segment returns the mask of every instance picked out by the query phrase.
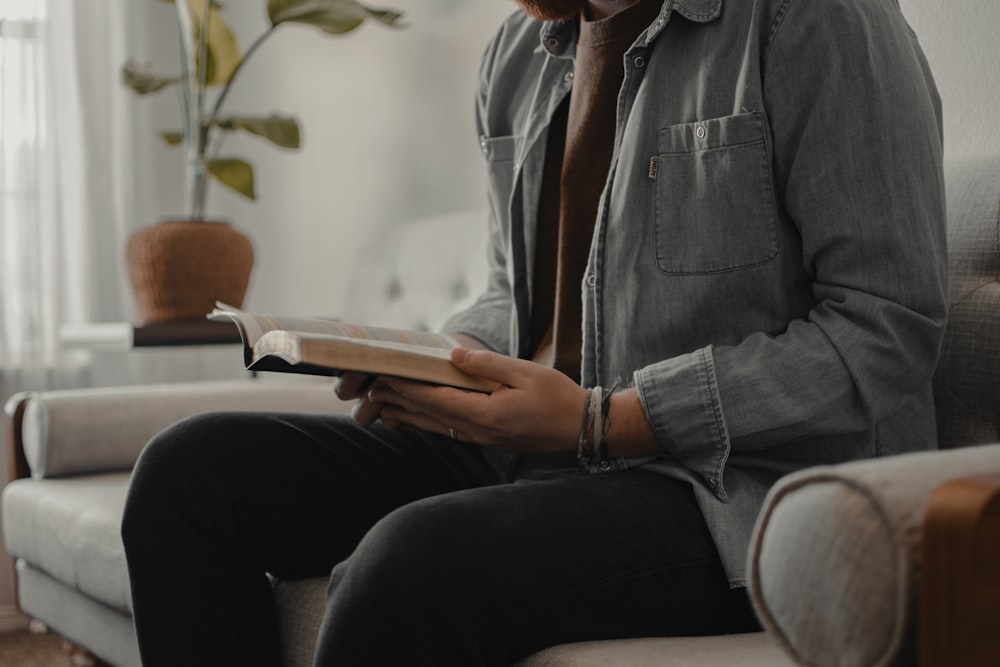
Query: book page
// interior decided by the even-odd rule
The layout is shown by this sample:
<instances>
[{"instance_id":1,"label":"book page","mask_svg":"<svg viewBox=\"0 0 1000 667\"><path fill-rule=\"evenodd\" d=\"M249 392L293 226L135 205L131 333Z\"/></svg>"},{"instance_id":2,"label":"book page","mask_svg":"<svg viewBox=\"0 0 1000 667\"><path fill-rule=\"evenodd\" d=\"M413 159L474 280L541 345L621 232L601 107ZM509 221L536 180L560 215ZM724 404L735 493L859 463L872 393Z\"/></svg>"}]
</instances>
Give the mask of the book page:
<instances>
[{"instance_id":1,"label":"book page","mask_svg":"<svg viewBox=\"0 0 1000 667\"><path fill-rule=\"evenodd\" d=\"M305 343L317 342L321 344L326 341L379 350L392 350L418 356L450 361L450 348L436 347L389 340L311 332L304 332L300 329L295 331L281 330L272 330L264 333L254 349L254 359L257 360L268 355L280 356L293 363L300 361L302 357L301 351ZM352 348L336 347L331 349L343 350Z\"/></svg>"},{"instance_id":2,"label":"book page","mask_svg":"<svg viewBox=\"0 0 1000 667\"><path fill-rule=\"evenodd\" d=\"M279 330L328 335L358 340L379 341L390 343L448 350L457 346L453 340L445 335L428 332L365 326L328 319L303 317L277 316L245 312L223 303L217 301L216 309L209 315L210 319L230 318L238 322L244 332L247 344L252 347L268 331Z\"/></svg>"},{"instance_id":3,"label":"book page","mask_svg":"<svg viewBox=\"0 0 1000 667\"><path fill-rule=\"evenodd\" d=\"M462 372L451 362L449 350L382 340L362 339L284 330L272 330L265 333L254 347L252 360L248 367L255 370L304 373L336 376L348 371L377 375L397 376L430 383L448 385L476 391L491 392L500 387L499 383Z\"/></svg>"}]
</instances>

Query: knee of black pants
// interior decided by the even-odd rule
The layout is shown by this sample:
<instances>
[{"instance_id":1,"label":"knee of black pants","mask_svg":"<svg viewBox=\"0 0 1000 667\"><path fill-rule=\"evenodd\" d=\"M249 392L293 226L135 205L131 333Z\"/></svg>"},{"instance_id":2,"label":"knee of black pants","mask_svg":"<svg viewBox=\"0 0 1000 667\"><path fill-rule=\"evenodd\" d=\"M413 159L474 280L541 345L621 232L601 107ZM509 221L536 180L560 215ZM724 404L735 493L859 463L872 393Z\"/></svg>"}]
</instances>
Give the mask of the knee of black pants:
<instances>
[{"instance_id":1,"label":"knee of black pants","mask_svg":"<svg viewBox=\"0 0 1000 667\"><path fill-rule=\"evenodd\" d=\"M350 608L359 606L374 610L384 618L387 610L395 610L411 624L418 617L440 629L448 624L447 619L468 600L480 597L477 590L483 577L484 559L483 546L477 535L477 525L483 521L477 514L475 503L461 498L461 494L448 494L414 502L392 512L375 524L362 540L350 558L334 571L328 593L328 604L351 614ZM470 613L461 618L462 623L472 622L475 615ZM358 609L362 618L366 615L363 609Z\"/></svg>"},{"instance_id":2,"label":"knee of black pants","mask_svg":"<svg viewBox=\"0 0 1000 667\"><path fill-rule=\"evenodd\" d=\"M204 414L182 420L158 433L146 445L137 460L132 473L122 519L122 535L126 545L136 539L156 539L157 527L163 512L176 510L187 503L198 503L198 495L204 493L212 476L208 469L217 465L216 459L222 454L214 444L225 440L229 420L221 414Z\"/></svg>"}]
</instances>

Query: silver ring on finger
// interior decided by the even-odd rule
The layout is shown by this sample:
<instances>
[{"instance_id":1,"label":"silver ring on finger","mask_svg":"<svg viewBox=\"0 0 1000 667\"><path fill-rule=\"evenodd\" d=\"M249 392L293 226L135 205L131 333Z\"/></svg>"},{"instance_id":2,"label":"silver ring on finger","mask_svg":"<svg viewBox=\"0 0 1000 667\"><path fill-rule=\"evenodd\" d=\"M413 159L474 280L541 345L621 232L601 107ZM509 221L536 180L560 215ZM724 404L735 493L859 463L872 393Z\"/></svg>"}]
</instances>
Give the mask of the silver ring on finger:
<instances>
[{"instance_id":1,"label":"silver ring on finger","mask_svg":"<svg viewBox=\"0 0 1000 667\"><path fill-rule=\"evenodd\" d=\"M450 438L454 440L457 440L456 432L454 428L449 427L448 430Z\"/></svg>"}]
</instances>

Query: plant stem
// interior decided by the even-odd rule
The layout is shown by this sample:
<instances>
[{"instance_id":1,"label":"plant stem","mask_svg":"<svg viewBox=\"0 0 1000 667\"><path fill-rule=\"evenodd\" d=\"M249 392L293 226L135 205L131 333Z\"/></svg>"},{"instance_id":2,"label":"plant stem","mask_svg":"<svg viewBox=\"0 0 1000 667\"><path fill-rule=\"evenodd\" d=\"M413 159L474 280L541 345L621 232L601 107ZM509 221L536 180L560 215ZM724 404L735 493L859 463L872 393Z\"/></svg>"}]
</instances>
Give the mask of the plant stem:
<instances>
[{"instance_id":1,"label":"plant stem","mask_svg":"<svg viewBox=\"0 0 1000 667\"><path fill-rule=\"evenodd\" d=\"M204 209L206 176L203 155L203 83L199 74L203 75L205 68L198 72L198 56L201 51L201 45L208 35L201 25L201 39L196 43L194 39L196 23L189 3L197 0L176 0L175 5L177 9L181 33L183 85L184 89L185 113L183 126L186 167L185 198L185 209L192 219L202 219Z\"/></svg>"},{"instance_id":2,"label":"plant stem","mask_svg":"<svg viewBox=\"0 0 1000 667\"><path fill-rule=\"evenodd\" d=\"M198 73L199 77L197 84L197 105L199 118L204 118L205 98L205 91L207 86L208 68L208 37L210 30L212 0L203 0L203 20L200 29L198 49L199 49L199 58L198 62L200 66ZM199 152L203 152L203 145L199 144Z\"/></svg>"},{"instance_id":3,"label":"plant stem","mask_svg":"<svg viewBox=\"0 0 1000 667\"><path fill-rule=\"evenodd\" d=\"M250 46L234 69L232 73L221 90L211 111L211 116L216 116L221 108L222 104L231 88L232 84L236 77L250 57L273 32L277 25L271 25L268 29L261 34Z\"/></svg>"},{"instance_id":4,"label":"plant stem","mask_svg":"<svg viewBox=\"0 0 1000 667\"><path fill-rule=\"evenodd\" d=\"M182 121L182 133L186 144L189 139L191 130L190 123L191 103L189 85L189 70L188 63L187 46L184 33L185 29L184 22L179 20L178 25L178 36L181 55L181 67L180 78Z\"/></svg>"},{"instance_id":5,"label":"plant stem","mask_svg":"<svg viewBox=\"0 0 1000 667\"><path fill-rule=\"evenodd\" d=\"M203 0L203 18L199 36L199 59L200 67L197 72L199 76L197 84L197 111L198 121L196 138L197 142L196 147L195 182L193 218L197 220L203 220L207 191L207 177L204 160L209 130L209 126L205 121L205 93L207 85L208 69L208 38L212 13L212 0Z\"/></svg>"}]
</instances>

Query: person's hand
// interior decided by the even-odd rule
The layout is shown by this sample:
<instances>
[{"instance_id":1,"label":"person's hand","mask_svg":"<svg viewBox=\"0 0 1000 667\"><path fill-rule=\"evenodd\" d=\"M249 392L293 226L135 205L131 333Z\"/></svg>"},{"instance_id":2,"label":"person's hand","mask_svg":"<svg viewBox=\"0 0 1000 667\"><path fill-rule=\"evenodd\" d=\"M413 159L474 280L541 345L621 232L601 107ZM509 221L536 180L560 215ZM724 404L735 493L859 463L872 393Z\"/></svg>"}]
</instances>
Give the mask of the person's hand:
<instances>
[{"instance_id":1,"label":"person's hand","mask_svg":"<svg viewBox=\"0 0 1000 667\"><path fill-rule=\"evenodd\" d=\"M382 403L371 400L370 395L371 390L385 386L385 382L369 374L354 372L346 372L338 378L334 387L335 395L343 401L357 400L352 409L352 417L359 425L368 426L379 418L382 407ZM483 343L474 337L464 334L456 333L449 336L460 346L469 349L487 349Z\"/></svg>"},{"instance_id":2,"label":"person's hand","mask_svg":"<svg viewBox=\"0 0 1000 667\"><path fill-rule=\"evenodd\" d=\"M334 386L334 390L337 397L344 401L357 400L352 409L352 417L359 425L368 426L379 418L379 413L382 408L382 404L371 401L369 397L370 390L381 385L382 381L372 375L355 372L346 372L339 377Z\"/></svg>"},{"instance_id":3,"label":"person's hand","mask_svg":"<svg viewBox=\"0 0 1000 667\"><path fill-rule=\"evenodd\" d=\"M555 453L576 451L582 417L585 409L586 391L565 374L529 361L516 359L487 351L457 349L452 351L452 362L463 372L499 382L503 386L489 395L393 378L380 378L379 385L367 393L372 404L381 404L381 418L389 427L418 429L437 433L470 443L513 450Z\"/></svg>"}]
</instances>

